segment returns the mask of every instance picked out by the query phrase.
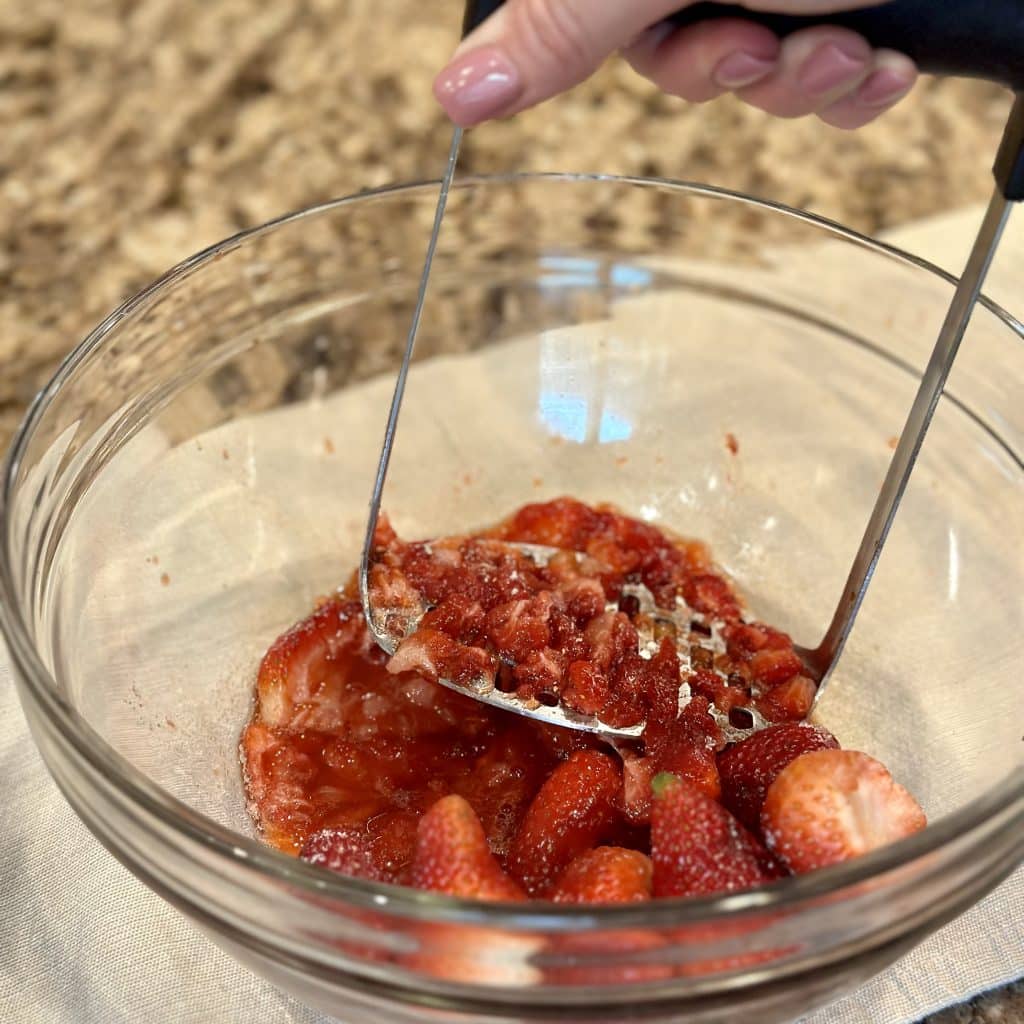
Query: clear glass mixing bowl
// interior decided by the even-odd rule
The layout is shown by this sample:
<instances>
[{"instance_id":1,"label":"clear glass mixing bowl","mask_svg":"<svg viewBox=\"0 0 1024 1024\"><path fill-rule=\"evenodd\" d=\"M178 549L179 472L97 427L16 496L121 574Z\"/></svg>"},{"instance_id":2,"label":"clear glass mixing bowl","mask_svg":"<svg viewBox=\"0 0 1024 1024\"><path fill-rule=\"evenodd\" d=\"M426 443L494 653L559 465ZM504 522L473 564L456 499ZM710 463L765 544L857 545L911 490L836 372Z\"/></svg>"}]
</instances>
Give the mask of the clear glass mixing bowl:
<instances>
[{"instance_id":1,"label":"clear glass mixing bowl","mask_svg":"<svg viewBox=\"0 0 1024 1024\"><path fill-rule=\"evenodd\" d=\"M261 846L247 817L235 749L261 651L355 565L392 378L407 327L437 190L430 185L387 190L318 207L229 240L187 261L118 311L73 352L32 408L7 461L0 515L0 613L32 731L51 772L76 811L114 855L242 961L287 990L346 1021L787 1020L854 987L981 896L1009 872L1024 851L1021 595L1024 581L1024 350L1021 326L990 304L978 310L847 654L818 712L846 745L877 755L921 798L933 822L925 832L857 861L737 896L605 909L477 904L344 879ZM710 189L636 180L548 176L463 181L452 194L386 499L399 528L415 535L485 524L521 503L563 493L604 501L709 542L758 615L811 642L825 626L950 294L951 280L926 264L810 216Z\"/></svg>"}]
</instances>

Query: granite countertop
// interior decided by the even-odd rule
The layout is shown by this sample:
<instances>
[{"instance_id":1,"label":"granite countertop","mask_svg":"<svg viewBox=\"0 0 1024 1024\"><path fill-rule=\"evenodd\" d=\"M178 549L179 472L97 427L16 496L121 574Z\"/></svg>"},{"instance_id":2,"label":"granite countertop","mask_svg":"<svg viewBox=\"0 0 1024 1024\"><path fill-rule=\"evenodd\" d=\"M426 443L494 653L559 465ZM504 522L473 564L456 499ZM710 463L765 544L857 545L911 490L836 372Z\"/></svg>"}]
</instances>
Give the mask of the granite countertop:
<instances>
[{"instance_id":1,"label":"granite countertop","mask_svg":"<svg viewBox=\"0 0 1024 1024\"><path fill-rule=\"evenodd\" d=\"M430 97L429 82L453 41L461 0L311 0L303 4L269 4L256 0L220 0L215 4L182 4L175 0L38 0L34 5L0 4L0 120L5 138L0 157L0 452L32 395L65 353L113 307L177 261L224 236L300 206L387 183L438 175L448 143L447 125ZM990 190L989 166L1010 99L984 83L927 81L901 108L867 130L848 135L811 121L774 121L727 98L698 109L659 95L623 66L612 65L566 98L468 136L462 166L466 171L535 170L603 171L705 181L813 210L870 233L982 200ZM1024 1023L1024 982L930 1018L930 1024Z\"/></svg>"}]
</instances>

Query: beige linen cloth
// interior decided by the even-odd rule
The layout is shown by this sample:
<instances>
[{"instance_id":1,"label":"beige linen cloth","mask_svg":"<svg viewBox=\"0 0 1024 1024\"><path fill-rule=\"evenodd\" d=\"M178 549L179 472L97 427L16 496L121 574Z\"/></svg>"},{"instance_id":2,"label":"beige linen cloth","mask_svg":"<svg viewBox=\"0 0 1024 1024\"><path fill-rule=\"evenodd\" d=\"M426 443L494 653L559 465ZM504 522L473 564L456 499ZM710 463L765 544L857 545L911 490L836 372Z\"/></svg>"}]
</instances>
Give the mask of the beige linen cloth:
<instances>
[{"instance_id":1,"label":"beige linen cloth","mask_svg":"<svg viewBox=\"0 0 1024 1024\"><path fill-rule=\"evenodd\" d=\"M0 776L5 790L0 802L0 1024L102 1024L143 1021L161 1024L327 1024L327 1019L303 1006L236 964L110 856L75 817L50 779L34 747L17 701L7 654L0 643ZM995 892L851 996L807 1018L802 1024L909 1024L936 1010L1024 975L1024 871L1022 867ZM979 212L970 210L901 232L896 242L954 268L960 267ZM1024 301L1015 273L1024 254L1024 222L1017 225L993 278L990 294L1016 310Z\"/></svg>"},{"instance_id":2,"label":"beige linen cloth","mask_svg":"<svg viewBox=\"0 0 1024 1024\"><path fill-rule=\"evenodd\" d=\"M107 853L65 803L36 752L16 696L6 651L0 644L0 775L5 791L0 803L0 1020L5 1024L134 1024L251 1024L329 1024L327 1020L239 966ZM1024 974L1024 867L994 893L851 996L807 1018L802 1024L908 1024L931 1012Z\"/></svg>"}]
</instances>

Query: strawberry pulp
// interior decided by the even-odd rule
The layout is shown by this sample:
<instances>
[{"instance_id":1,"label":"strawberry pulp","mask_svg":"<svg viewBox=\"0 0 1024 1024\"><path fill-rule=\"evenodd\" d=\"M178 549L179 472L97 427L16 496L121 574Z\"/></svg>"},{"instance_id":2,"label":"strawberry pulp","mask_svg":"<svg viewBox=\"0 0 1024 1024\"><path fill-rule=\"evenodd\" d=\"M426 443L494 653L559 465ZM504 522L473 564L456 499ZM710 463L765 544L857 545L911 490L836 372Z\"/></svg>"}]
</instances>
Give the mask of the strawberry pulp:
<instances>
[{"instance_id":1,"label":"strawberry pulp","mask_svg":"<svg viewBox=\"0 0 1024 1024\"><path fill-rule=\"evenodd\" d=\"M769 627L744 621L739 599L726 579L714 569L705 545L668 536L663 530L611 510L565 498L523 508L494 528L481 534L415 543L401 541L385 519L378 525L369 580L372 605L390 614L397 648L387 667L393 672L415 671L429 679L445 678L460 684L483 680L533 706L559 704L617 727L652 722L648 745L678 744L672 733L682 682L724 714L752 706L771 722L804 718L815 689L788 636ZM516 544L539 545L557 552L541 565ZM427 610L413 630L408 626Z\"/></svg>"},{"instance_id":2,"label":"strawberry pulp","mask_svg":"<svg viewBox=\"0 0 1024 1024\"><path fill-rule=\"evenodd\" d=\"M430 608L419 627L389 658L372 640L351 582L273 644L260 665L254 713L242 736L241 753L250 811L268 843L322 866L361 877L480 898L553 898L600 902L650 898L642 865L654 861L654 894L691 895L758 884L788 870L771 860L754 833L760 868L706 874L689 894L687 878L671 862L684 812L659 811L652 849L652 778L668 771L684 788L667 787L675 806L700 808L710 825L679 856L735 861L749 845L732 811L755 831L766 787L793 757L835 741L779 725L737 745L725 742L724 717L749 707L776 724L803 719L815 689L786 634L744 618L739 599L698 542L682 541L607 508L563 499L524 508L486 533L428 544L406 544L382 523L372 584L388 607ZM647 722L641 742L614 753L589 734L551 727L482 704L438 685L437 677L470 679L486 673L524 698L554 701L616 723ZM659 607L680 609L686 632L647 622L630 591L638 583L649 589ZM564 549L542 568L508 550L511 541ZM750 757L740 749L757 739Z\"/></svg>"}]
</instances>

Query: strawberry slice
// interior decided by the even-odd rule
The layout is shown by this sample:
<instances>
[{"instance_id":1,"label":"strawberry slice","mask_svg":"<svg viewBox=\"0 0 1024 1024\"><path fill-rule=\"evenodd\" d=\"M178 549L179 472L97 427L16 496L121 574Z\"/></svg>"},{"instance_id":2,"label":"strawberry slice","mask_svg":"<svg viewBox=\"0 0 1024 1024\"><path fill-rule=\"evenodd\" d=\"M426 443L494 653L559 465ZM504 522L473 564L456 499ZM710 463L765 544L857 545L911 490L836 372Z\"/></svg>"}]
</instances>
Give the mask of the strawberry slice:
<instances>
[{"instance_id":1,"label":"strawberry slice","mask_svg":"<svg viewBox=\"0 0 1024 1024\"><path fill-rule=\"evenodd\" d=\"M812 750L838 748L839 744L827 730L807 723L785 723L758 731L722 753L718 756L718 767L721 780L721 802L745 826L754 833L760 831L760 815L767 790L782 770L797 757Z\"/></svg>"},{"instance_id":2,"label":"strawberry slice","mask_svg":"<svg viewBox=\"0 0 1024 1024\"><path fill-rule=\"evenodd\" d=\"M273 644L262 660L257 677L257 694L260 722L266 726L326 730L338 728L343 724L338 715L339 696L347 679L347 666L353 651L366 652L370 645L360 603L335 594L320 605L313 615L294 626Z\"/></svg>"},{"instance_id":3,"label":"strawberry slice","mask_svg":"<svg viewBox=\"0 0 1024 1024\"><path fill-rule=\"evenodd\" d=\"M722 713L728 715L733 708L746 706L750 701L748 689L744 683L737 685L731 684L718 673L709 669L697 669L688 676L688 681L692 694L704 697Z\"/></svg>"},{"instance_id":4,"label":"strawberry slice","mask_svg":"<svg viewBox=\"0 0 1024 1024\"><path fill-rule=\"evenodd\" d=\"M602 586L596 579L581 576L559 586L559 590L568 612L574 622L582 625L602 614L605 608L606 597Z\"/></svg>"},{"instance_id":5,"label":"strawberry slice","mask_svg":"<svg viewBox=\"0 0 1024 1024\"><path fill-rule=\"evenodd\" d=\"M699 612L731 622L739 619L741 612L737 598L725 580L713 573L704 573L691 576L684 582L683 595L690 606Z\"/></svg>"},{"instance_id":6,"label":"strawberry slice","mask_svg":"<svg viewBox=\"0 0 1024 1024\"><path fill-rule=\"evenodd\" d=\"M596 510L573 498L563 497L545 503L529 504L522 507L510 518L493 531L495 535L507 540L538 544L571 550L584 550L589 539L600 527L600 515Z\"/></svg>"},{"instance_id":7,"label":"strawberry slice","mask_svg":"<svg viewBox=\"0 0 1024 1024\"><path fill-rule=\"evenodd\" d=\"M478 645L483 637L485 624L485 614L481 605L466 594L456 593L447 597L437 606L426 612L420 622L420 629L433 629L470 646Z\"/></svg>"},{"instance_id":8,"label":"strawberry slice","mask_svg":"<svg viewBox=\"0 0 1024 1024\"><path fill-rule=\"evenodd\" d=\"M636 629L624 613L616 611L608 611L591 620L585 629L585 638L588 645L588 660L600 671L607 673L618 665L626 655L637 651L638 637Z\"/></svg>"},{"instance_id":9,"label":"strawberry slice","mask_svg":"<svg viewBox=\"0 0 1024 1024\"><path fill-rule=\"evenodd\" d=\"M283 730L275 730L255 721L249 724L243 733L240 749L250 806L256 810L261 831L268 844L290 853L298 853L304 834L316 825L317 814L314 802L307 791L305 783L315 774L315 768L307 757L295 750Z\"/></svg>"},{"instance_id":10,"label":"strawberry slice","mask_svg":"<svg viewBox=\"0 0 1024 1024\"><path fill-rule=\"evenodd\" d=\"M568 665L567 678L567 685L562 694L562 701L569 708L584 714L593 715L600 714L612 698L607 678L590 662L577 660Z\"/></svg>"},{"instance_id":11,"label":"strawberry slice","mask_svg":"<svg viewBox=\"0 0 1024 1024\"><path fill-rule=\"evenodd\" d=\"M755 678L764 686L768 688L776 686L797 675L806 672L804 664L792 649L763 649L756 652L750 659L749 666Z\"/></svg>"},{"instance_id":12,"label":"strawberry slice","mask_svg":"<svg viewBox=\"0 0 1024 1024\"><path fill-rule=\"evenodd\" d=\"M532 652L548 647L552 639L548 623L555 599L551 592L542 592L534 597L522 598L497 605L488 612L486 618L487 637L500 657L516 662L524 661Z\"/></svg>"},{"instance_id":13,"label":"strawberry slice","mask_svg":"<svg viewBox=\"0 0 1024 1024\"><path fill-rule=\"evenodd\" d=\"M524 900L525 895L516 883L505 874L491 852L482 825L470 805L463 797L453 794L441 799L428 810L419 823L410 883L417 888L441 892L454 896L499 901Z\"/></svg>"},{"instance_id":14,"label":"strawberry slice","mask_svg":"<svg viewBox=\"0 0 1024 1024\"><path fill-rule=\"evenodd\" d=\"M783 769L768 789L760 819L767 844L795 873L803 873L858 856L926 828L926 815L910 793L894 781L887 768L864 753L827 748L802 754Z\"/></svg>"},{"instance_id":15,"label":"strawberry slice","mask_svg":"<svg viewBox=\"0 0 1024 1024\"><path fill-rule=\"evenodd\" d=\"M618 847L599 847L582 854L573 861L562 875L549 897L557 902L588 903L623 903L645 901L651 898L652 868L650 859L640 851Z\"/></svg>"},{"instance_id":16,"label":"strawberry slice","mask_svg":"<svg viewBox=\"0 0 1024 1024\"><path fill-rule=\"evenodd\" d=\"M595 750L582 750L574 753L554 770L542 786L527 810L512 846L508 862L509 871L532 894L537 894L550 887L577 856L600 841L620 816L617 808L622 788L622 774L616 762L606 754Z\"/></svg>"},{"instance_id":17,"label":"strawberry slice","mask_svg":"<svg viewBox=\"0 0 1024 1024\"><path fill-rule=\"evenodd\" d=\"M722 790L714 751L721 745L721 732L710 712L710 704L706 698L698 695L693 697L677 718L664 721L649 720L644 733L644 742L659 770L685 778L702 790L709 798L718 799Z\"/></svg>"},{"instance_id":18,"label":"strawberry slice","mask_svg":"<svg viewBox=\"0 0 1024 1024\"><path fill-rule=\"evenodd\" d=\"M805 719L810 712L818 688L813 680L803 675L797 675L773 688L756 702L758 708L765 717L773 722L798 721Z\"/></svg>"},{"instance_id":19,"label":"strawberry slice","mask_svg":"<svg viewBox=\"0 0 1024 1024\"><path fill-rule=\"evenodd\" d=\"M792 648L792 641L788 635L762 623L741 623L728 624L723 631L730 652L735 656L750 656L761 650L782 650Z\"/></svg>"},{"instance_id":20,"label":"strawberry slice","mask_svg":"<svg viewBox=\"0 0 1024 1024\"><path fill-rule=\"evenodd\" d=\"M386 664L387 672L397 675L408 672L415 672L435 683L441 678L449 679L459 685L467 685L481 678L493 681L497 671L497 662L493 655L481 648L461 644L438 630L421 627L414 633L402 640Z\"/></svg>"},{"instance_id":21,"label":"strawberry slice","mask_svg":"<svg viewBox=\"0 0 1024 1024\"><path fill-rule=\"evenodd\" d=\"M652 798L651 789L651 781L659 771L652 756L643 757L625 748L619 752L623 759L623 801L625 816L630 823L636 825L649 823Z\"/></svg>"},{"instance_id":22,"label":"strawberry slice","mask_svg":"<svg viewBox=\"0 0 1024 1024\"><path fill-rule=\"evenodd\" d=\"M308 837L301 850L300 857L308 862L351 877L358 877L376 881L392 881L375 863L369 835L365 828L359 829L334 828L321 830Z\"/></svg>"},{"instance_id":23,"label":"strawberry slice","mask_svg":"<svg viewBox=\"0 0 1024 1024\"><path fill-rule=\"evenodd\" d=\"M654 801L651 822L651 854L653 865L653 896L657 898L704 895L751 888L771 880L776 875L770 868L770 857L757 840L723 807L690 782L662 772L653 780Z\"/></svg>"}]
</instances>

